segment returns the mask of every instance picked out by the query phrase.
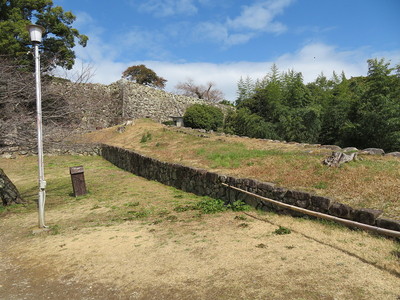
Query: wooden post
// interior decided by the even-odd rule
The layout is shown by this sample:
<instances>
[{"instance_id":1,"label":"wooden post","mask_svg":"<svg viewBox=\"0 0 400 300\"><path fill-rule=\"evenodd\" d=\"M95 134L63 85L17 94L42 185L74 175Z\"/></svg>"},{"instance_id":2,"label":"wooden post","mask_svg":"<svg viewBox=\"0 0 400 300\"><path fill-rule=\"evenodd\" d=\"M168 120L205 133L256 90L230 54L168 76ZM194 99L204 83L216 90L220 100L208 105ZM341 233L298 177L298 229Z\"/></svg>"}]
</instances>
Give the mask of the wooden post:
<instances>
[{"instance_id":1,"label":"wooden post","mask_svg":"<svg viewBox=\"0 0 400 300\"><path fill-rule=\"evenodd\" d=\"M84 171L83 166L77 166L75 167L70 167L70 172L73 189L74 196L76 197L87 194L84 175Z\"/></svg>"}]
</instances>

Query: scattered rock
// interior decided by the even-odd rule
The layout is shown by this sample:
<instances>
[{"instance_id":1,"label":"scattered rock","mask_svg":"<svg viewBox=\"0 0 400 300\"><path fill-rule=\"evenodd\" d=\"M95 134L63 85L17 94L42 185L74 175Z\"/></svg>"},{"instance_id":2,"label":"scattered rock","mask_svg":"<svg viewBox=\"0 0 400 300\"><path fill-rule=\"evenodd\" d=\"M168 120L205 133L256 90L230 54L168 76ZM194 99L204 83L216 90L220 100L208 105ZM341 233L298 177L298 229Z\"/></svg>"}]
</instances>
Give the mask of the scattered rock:
<instances>
[{"instance_id":1,"label":"scattered rock","mask_svg":"<svg viewBox=\"0 0 400 300\"><path fill-rule=\"evenodd\" d=\"M378 155L384 155L385 153L383 149L377 148L365 148L367 149L363 149L361 153L363 154Z\"/></svg>"},{"instance_id":2,"label":"scattered rock","mask_svg":"<svg viewBox=\"0 0 400 300\"><path fill-rule=\"evenodd\" d=\"M126 126L124 125L120 126L119 126L116 131L119 133L121 133L125 132L126 128Z\"/></svg>"},{"instance_id":3,"label":"scattered rock","mask_svg":"<svg viewBox=\"0 0 400 300\"><path fill-rule=\"evenodd\" d=\"M322 145L321 148L328 149L335 151L339 151L343 149L342 148L336 145Z\"/></svg>"},{"instance_id":4,"label":"scattered rock","mask_svg":"<svg viewBox=\"0 0 400 300\"><path fill-rule=\"evenodd\" d=\"M357 161L357 153L346 154L341 152L332 152L332 155L327 158L322 163L331 167L338 167L344 163L346 163L352 161Z\"/></svg>"},{"instance_id":5,"label":"scattered rock","mask_svg":"<svg viewBox=\"0 0 400 300\"><path fill-rule=\"evenodd\" d=\"M347 147L341 150L346 153L347 152L358 152L359 150L355 147Z\"/></svg>"},{"instance_id":6,"label":"scattered rock","mask_svg":"<svg viewBox=\"0 0 400 300\"><path fill-rule=\"evenodd\" d=\"M400 152L391 152L386 154L385 155L385 156L400 157Z\"/></svg>"},{"instance_id":7,"label":"scattered rock","mask_svg":"<svg viewBox=\"0 0 400 300\"><path fill-rule=\"evenodd\" d=\"M125 126L133 126L135 124L134 121L135 120L128 120L122 124Z\"/></svg>"}]
</instances>

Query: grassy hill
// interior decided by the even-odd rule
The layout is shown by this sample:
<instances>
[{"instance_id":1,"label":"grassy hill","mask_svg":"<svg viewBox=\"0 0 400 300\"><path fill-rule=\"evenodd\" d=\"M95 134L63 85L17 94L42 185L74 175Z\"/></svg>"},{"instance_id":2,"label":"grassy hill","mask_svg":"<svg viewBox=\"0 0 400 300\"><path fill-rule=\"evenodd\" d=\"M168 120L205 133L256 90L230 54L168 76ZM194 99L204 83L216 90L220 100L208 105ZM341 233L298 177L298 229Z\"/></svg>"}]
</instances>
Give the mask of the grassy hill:
<instances>
[{"instance_id":1,"label":"grassy hill","mask_svg":"<svg viewBox=\"0 0 400 300\"><path fill-rule=\"evenodd\" d=\"M348 204L355 208L369 208L383 210L385 216L398 219L400 215L400 159L391 157L360 155L363 160L346 164L339 168L330 168L322 164L323 159L331 154L331 150L322 148L318 145L284 143L280 142L221 135L217 133L205 133L185 128L168 127L149 120L137 120L133 126L114 127L90 133L78 138L78 141L103 143L130 149L161 160L206 169L223 174L275 183L284 187L307 191L324 196L328 196L342 203Z\"/></svg>"}]
</instances>

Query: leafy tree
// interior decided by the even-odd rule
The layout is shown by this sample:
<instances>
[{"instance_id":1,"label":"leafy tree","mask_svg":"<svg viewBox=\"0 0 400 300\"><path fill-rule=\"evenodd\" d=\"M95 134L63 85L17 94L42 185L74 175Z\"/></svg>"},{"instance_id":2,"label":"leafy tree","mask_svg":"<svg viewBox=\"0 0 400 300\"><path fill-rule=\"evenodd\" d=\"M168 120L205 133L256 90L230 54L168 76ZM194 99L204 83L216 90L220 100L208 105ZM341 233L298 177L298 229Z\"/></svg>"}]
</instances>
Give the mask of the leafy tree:
<instances>
[{"instance_id":1,"label":"leafy tree","mask_svg":"<svg viewBox=\"0 0 400 300\"><path fill-rule=\"evenodd\" d=\"M290 70L284 74L282 79L283 85L283 96L285 105L289 106L293 108L298 108L307 106L311 101L311 97L310 92L307 87L303 82L303 77L301 72L297 72Z\"/></svg>"},{"instance_id":2,"label":"leafy tree","mask_svg":"<svg viewBox=\"0 0 400 300\"><path fill-rule=\"evenodd\" d=\"M238 83L238 92L237 111L227 116L225 128L228 132L253 137L267 137L274 136L280 139L292 141L313 143L334 144L342 146L354 146L359 148L374 147L382 148L388 151L398 151L400 147L400 64L391 69L390 63L382 59L369 59L368 64L368 76L347 79L343 71L340 75L334 72L329 80L322 72L314 82L304 85L301 73L291 70L279 74L277 66L273 65L269 73L250 87L242 77Z\"/></svg>"},{"instance_id":3,"label":"leafy tree","mask_svg":"<svg viewBox=\"0 0 400 300\"><path fill-rule=\"evenodd\" d=\"M360 143L373 147L380 147L389 150L396 150L400 149L400 101L398 94L399 78L391 74L394 68L390 68L390 62L387 62L383 59L370 59L368 62L368 73L365 92L363 95L363 100L360 104L358 115L358 122L360 126Z\"/></svg>"},{"instance_id":4,"label":"leafy tree","mask_svg":"<svg viewBox=\"0 0 400 300\"><path fill-rule=\"evenodd\" d=\"M79 44L85 47L88 39L87 36L80 34L78 30L71 26L76 17L70 12L66 12L59 6L53 6L52 0L2 0L0 3L0 55L4 55L18 59L27 65L33 60L26 55L29 53L31 43L29 37L26 26L34 21L45 28L42 42L39 49L42 53L42 61L46 69L58 66L71 70L75 60L75 54L73 50L76 38Z\"/></svg>"},{"instance_id":5,"label":"leafy tree","mask_svg":"<svg viewBox=\"0 0 400 300\"><path fill-rule=\"evenodd\" d=\"M251 98L251 97L255 91L255 84L254 84L252 79L248 76L244 79L241 77L237 84L237 94L236 105L240 104L247 99Z\"/></svg>"},{"instance_id":6,"label":"leafy tree","mask_svg":"<svg viewBox=\"0 0 400 300\"><path fill-rule=\"evenodd\" d=\"M241 136L246 136L254 138L258 138L277 139L279 138L275 131L275 127L273 123L267 122L260 116L256 114L250 112L249 108L241 108L236 111L232 111L228 113L225 123L224 130L228 133L234 133Z\"/></svg>"},{"instance_id":7,"label":"leafy tree","mask_svg":"<svg viewBox=\"0 0 400 300\"><path fill-rule=\"evenodd\" d=\"M202 104L194 104L187 109L184 115L184 124L188 127L204 129L209 130L216 130L223 126L223 119L224 117L222 111L218 108L213 106Z\"/></svg>"},{"instance_id":8,"label":"leafy tree","mask_svg":"<svg viewBox=\"0 0 400 300\"><path fill-rule=\"evenodd\" d=\"M320 108L317 106L308 106L304 108L299 108L295 109L287 107L279 113L279 121L277 124L277 131L279 135L284 139L290 141L313 143L317 142L319 135L321 127L320 114Z\"/></svg>"},{"instance_id":9,"label":"leafy tree","mask_svg":"<svg viewBox=\"0 0 400 300\"><path fill-rule=\"evenodd\" d=\"M218 103L221 104L229 106L233 106L234 108L234 103L233 103L228 100L224 100L226 99L223 100Z\"/></svg>"},{"instance_id":10,"label":"leafy tree","mask_svg":"<svg viewBox=\"0 0 400 300\"><path fill-rule=\"evenodd\" d=\"M354 103L357 98L350 88L350 81L346 79L344 71L339 78L334 71L331 79L327 79L323 74L319 75L315 81L307 85L311 93L314 105L319 105L321 108L321 129L318 143L329 144L343 145L341 134L348 124L350 113Z\"/></svg>"},{"instance_id":11,"label":"leafy tree","mask_svg":"<svg viewBox=\"0 0 400 300\"><path fill-rule=\"evenodd\" d=\"M153 70L146 67L146 66L142 64L143 65L137 65L129 67L124 71L122 77L127 79L128 80L144 85L152 87L161 88L161 89L165 87L165 83L168 81L162 77L159 77Z\"/></svg>"},{"instance_id":12,"label":"leafy tree","mask_svg":"<svg viewBox=\"0 0 400 300\"><path fill-rule=\"evenodd\" d=\"M179 93L183 94L183 95L200 99L204 99L204 100L217 103L224 100L224 96L221 90L215 88L215 84L212 82L208 82L207 85L200 85L196 84L193 80L189 78L186 82L179 82L175 87Z\"/></svg>"}]
</instances>

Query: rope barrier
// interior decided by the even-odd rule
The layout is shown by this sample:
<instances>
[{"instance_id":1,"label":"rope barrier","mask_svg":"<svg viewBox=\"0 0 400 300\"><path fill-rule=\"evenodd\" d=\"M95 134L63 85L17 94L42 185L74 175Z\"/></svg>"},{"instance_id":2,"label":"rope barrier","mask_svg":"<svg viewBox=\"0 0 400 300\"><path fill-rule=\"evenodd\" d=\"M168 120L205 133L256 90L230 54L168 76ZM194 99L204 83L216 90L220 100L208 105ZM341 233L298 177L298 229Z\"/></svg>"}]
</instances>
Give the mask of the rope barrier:
<instances>
[{"instance_id":1,"label":"rope barrier","mask_svg":"<svg viewBox=\"0 0 400 300\"><path fill-rule=\"evenodd\" d=\"M324 219L335 221L347 225L352 226L366 230L376 232L385 235L397 238L400 238L400 231L391 230L362 223L357 222L350 220L344 219L337 217L318 212L295 206L288 204L275 200L258 195L236 187L223 183L221 183L222 185L230 188L244 193L261 199L279 206L309 215Z\"/></svg>"}]
</instances>

